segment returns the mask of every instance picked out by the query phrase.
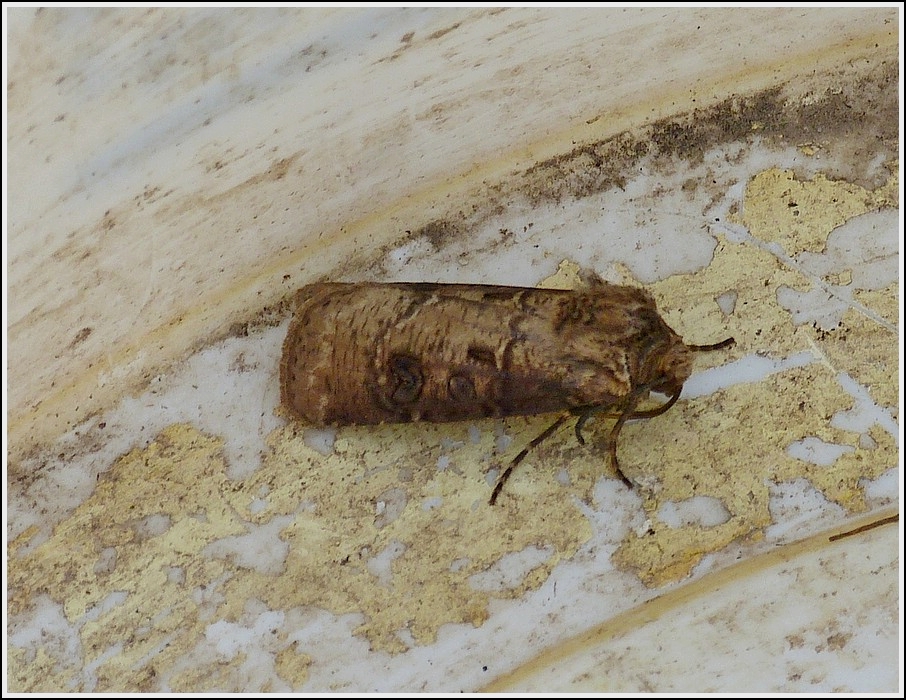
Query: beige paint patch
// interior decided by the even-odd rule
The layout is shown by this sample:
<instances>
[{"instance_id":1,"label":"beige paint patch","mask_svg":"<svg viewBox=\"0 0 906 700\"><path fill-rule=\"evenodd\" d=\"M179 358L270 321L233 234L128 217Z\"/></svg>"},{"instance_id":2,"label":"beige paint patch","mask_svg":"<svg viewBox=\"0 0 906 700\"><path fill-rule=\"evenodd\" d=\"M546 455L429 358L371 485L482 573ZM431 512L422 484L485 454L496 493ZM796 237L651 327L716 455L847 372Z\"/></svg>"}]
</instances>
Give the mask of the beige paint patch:
<instances>
[{"instance_id":1,"label":"beige paint patch","mask_svg":"<svg viewBox=\"0 0 906 700\"><path fill-rule=\"evenodd\" d=\"M207 618L217 609L216 596L210 597L231 570L225 562L203 558L198 552L209 542L246 531L222 495L230 489L224 474L221 441L202 435L189 426L174 425L143 450L135 450L119 460L97 486L95 493L55 530L52 537L9 567L9 613L18 616L34 606L36 596L43 594L62 605L65 617L78 631L82 669L98 662L96 687L84 687L85 678L75 679L63 669L73 662L49 649L32 659L17 656L11 660L11 673L33 680L20 686L21 690L42 688L101 691L126 688L137 690L156 688L155 669L173 664L201 635ZM107 547L116 550L115 564L110 571L98 571L97 563ZM148 518L161 518L169 525L163 531L146 529ZM123 647L109 659L101 660L112 640L119 640ZM121 603L108 607L104 603L116 594L125 594ZM141 662L146 655L157 651L152 666ZM184 573L181 578L169 575L175 566Z\"/></svg>"},{"instance_id":2,"label":"beige paint patch","mask_svg":"<svg viewBox=\"0 0 906 700\"><path fill-rule=\"evenodd\" d=\"M312 658L307 654L299 652L299 643L295 642L288 647L277 653L276 658L275 669L279 676L283 679L293 688L299 688L308 680L309 668L312 663Z\"/></svg>"},{"instance_id":3,"label":"beige paint patch","mask_svg":"<svg viewBox=\"0 0 906 700\"><path fill-rule=\"evenodd\" d=\"M701 400L681 401L673 410L656 419L658 427L637 423L624 427L621 451L623 468L631 478L645 480L656 474L656 489L646 492L644 506L652 524L647 534L632 534L615 555L614 562L637 573L648 585L657 586L686 577L707 552L717 551L739 537L757 537L770 522L768 484L806 478L827 498L853 513L865 509L865 495L859 480L876 478L898 463L898 450L892 435L876 427L869 431L875 445L863 448L860 434L831 427L832 416L853 407L853 398L839 385L838 374L844 371L867 388L880 405L895 408L898 382L897 336L855 308L847 310L840 331L828 333L809 326L794 327L789 313L777 303L776 291L781 285L808 286L808 280L759 247L720 241L710 266L695 275L673 277L652 287L667 322L691 342L712 342L726 327L738 341L733 356L755 353L781 358L809 349L823 361L776 374L760 382L733 386ZM746 223L758 237L777 239L801 249L823 250L828 234L847 219L883 205L891 194L890 183L874 192L819 177L813 182L800 182L787 172L770 171L754 178L745 196ZM726 523L709 528L690 526L670 528L655 516L664 502L684 500L696 494L719 499L732 515ZM787 456L789 444L810 436L853 448L829 466L819 466ZM861 304L886 319L895 319L897 286L857 294ZM733 313L725 319L714 300L729 290L738 295ZM786 201L808 202L809 215L804 222L791 215ZM684 309L674 308L678 298L684 300ZM775 221L781 214L788 228Z\"/></svg>"},{"instance_id":4,"label":"beige paint patch","mask_svg":"<svg viewBox=\"0 0 906 700\"><path fill-rule=\"evenodd\" d=\"M781 242L787 255L794 256L804 251L825 252L829 234L844 223L870 211L898 207L899 173L897 161L886 166L893 174L885 184L875 190L868 190L846 182L831 181L819 175L812 181L800 181L788 171L768 171L754 178L747 188L744 222L755 236L763 240ZM895 410L898 399L899 358L897 321L898 315L898 284L892 284L880 290L863 289L844 279L832 280L850 291L855 304L850 303L838 327L829 331L801 326L795 330L800 349L813 349L836 372L845 372L866 388L879 405ZM772 279L770 287L776 290L782 284L804 291L814 287L808 279L800 276L788 282ZM790 202L801 203L808 215L800 218L796 207L787 206ZM838 273L852 275L852 268L843 268ZM895 255L890 264L896 266Z\"/></svg>"},{"instance_id":5,"label":"beige paint patch","mask_svg":"<svg viewBox=\"0 0 906 700\"><path fill-rule=\"evenodd\" d=\"M270 436L272 451L251 480L233 483L225 478L221 442L184 425L173 425L146 448L124 455L103 479L92 497L54 531L52 538L10 567L10 614L25 614L40 592L61 603L67 620L77 629L83 657L79 666L97 665L95 690L155 688L155 668L174 669L169 685L175 690L243 686L241 652L227 667L217 657L185 666L183 655L205 646L205 628L214 619L247 625L247 600L256 598L273 611L314 605L336 613L362 613L365 622L355 631L367 638L373 648L396 653L407 649L406 634L422 645L432 641L441 625L459 621L479 626L488 616L489 593L475 590L468 580L506 555L529 547L550 548L551 555L495 597L517 597L540 585L560 559L570 557L590 535L589 523L573 508L566 508L552 469L530 470L512 483L512 498L492 509L486 502L491 489L484 475L494 452L493 435L486 429L478 442L469 441L466 427L400 426L344 431L334 455L326 457L306 446L301 432L288 427ZM247 569L228 557L211 559L202 552L214 542L236 537L291 513L295 520L279 534L289 551L278 573ZM35 679L18 687L86 689L54 653L11 655L12 676ZM304 678L311 658L280 630L273 647L277 672L294 685ZM450 451L451 465L441 472L435 466L451 430L460 432L463 445ZM381 501L390 489L400 489L405 503L395 519L381 518L387 506ZM389 577L384 581L368 566L390 549L399 552L388 564ZM98 574L96 564L108 547L117 553L111 571ZM523 421L527 435L543 429L543 420ZM122 601L97 615L110 595L125 594ZM120 640L120 652L104 660L110 639ZM252 513L264 492L265 510ZM156 650L152 664L141 661Z\"/></svg>"},{"instance_id":6,"label":"beige paint patch","mask_svg":"<svg viewBox=\"0 0 906 700\"><path fill-rule=\"evenodd\" d=\"M273 609L315 604L336 613L361 612L366 621L355 631L368 639L372 648L394 653L406 650L408 634L420 645L432 642L440 625L460 621L478 626L487 618L490 595L469 585L470 577L489 568L507 554L530 547L550 547L553 553L510 588L495 592L496 597L517 597L541 584L559 560L570 557L590 535L589 525L577 510L564 507L562 490L556 485L554 468L526 469L521 478L513 480L510 496L495 507L486 505L491 490L484 470L503 463L509 457L494 455L493 435L486 428L477 442L468 438L468 424L438 426L421 424L344 429L336 443L336 454L325 457L305 445L303 431L290 427L276 431L268 440L273 449L262 468L233 497L235 509L251 522L265 521L278 514L295 513L295 521L282 535L290 546L284 572L274 581L252 571L226 584L227 596L238 602L257 594ZM507 454L545 428L548 418L512 422L524 426ZM248 511L248 495L265 487L270 508L256 515ZM437 460L446 453L450 465L440 471ZM457 447L444 449L452 434L458 438Z\"/></svg>"},{"instance_id":7,"label":"beige paint patch","mask_svg":"<svg viewBox=\"0 0 906 700\"><path fill-rule=\"evenodd\" d=\"M885 185L875 190L868 190L856 184L838 180L832 180L820 174L811 180L801 180L790 170L770 169L756 176L747 186L744 212L740 219L756 237L764 241L780 243L788 254L793 255L801 251L820 251L824 249L829 232L854 217L877 208L896 208L898 204L898 177L891 177ZM892 163L893 172L898 172L898 164Z\"/></svg>"}]
</instances>

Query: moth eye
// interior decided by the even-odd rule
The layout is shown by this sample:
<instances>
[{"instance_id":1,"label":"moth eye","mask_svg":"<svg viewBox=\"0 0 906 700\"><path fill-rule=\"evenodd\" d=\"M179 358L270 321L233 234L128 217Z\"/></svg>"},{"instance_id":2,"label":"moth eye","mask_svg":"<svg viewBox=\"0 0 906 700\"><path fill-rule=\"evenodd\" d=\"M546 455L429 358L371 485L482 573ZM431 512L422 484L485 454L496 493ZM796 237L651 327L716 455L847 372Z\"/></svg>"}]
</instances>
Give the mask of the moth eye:
<instances>
[{"instance_id":1,"label":"moth eye","mask_svg":"<svg viewBox=\"0 0 906 700\"><path fill-rule=\"evenodd\" d=\"M472 378L459 374L453 374L448 381L448 391L450 395L454 400L464 402L474 401L477 397L477 395Z\"/></svg>"},{"instance_id":2,"label":"moth eye","mask_svg":"<svg viewBox=\"0 0 906 700\"><path fill-rule=\"evenodd\" d=\"M420 395L424 383L421 365L417 358L406 355L397 355L390 358L389 367L392 380L391 384L390 399L397 404L407 404L416 401Z\"/></svg>"}]
</instances>

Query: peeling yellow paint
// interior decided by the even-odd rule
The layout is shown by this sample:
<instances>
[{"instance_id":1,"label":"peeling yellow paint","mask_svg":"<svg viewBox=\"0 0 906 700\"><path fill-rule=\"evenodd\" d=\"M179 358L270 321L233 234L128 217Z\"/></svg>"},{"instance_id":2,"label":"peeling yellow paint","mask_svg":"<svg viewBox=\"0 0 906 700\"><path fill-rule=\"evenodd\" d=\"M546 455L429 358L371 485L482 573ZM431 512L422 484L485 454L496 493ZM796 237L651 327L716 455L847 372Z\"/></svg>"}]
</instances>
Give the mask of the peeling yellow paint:
<instances>
[{"instance_id":1,"label":"peeling yellow paint","mask_svg":"<svg viewBox=\"0 0 906 700\"><path fill-rule=\"evenodd\" d=\"M307 654L298 652L298 642L293 644L279 652L276 657L275 667L278 674L283 679L293 688L301 687L307 680L309 675L309 668L312 663L312 658Z\"/></svg>"},{"instance_id":2,"label":"peeling yellow paint","mask_svg":"<svg viewBox=\"0 0 906 700\"><path fill-rule=\"evenodd\" d=\"M253 522L295 511L295 523L282 534L290 546L285 569L277 581L267 581L254 571L225 585L228 592L235 586L248 587L238 599L256 590L269 607L282 609L298 605L319 605L336 613L361 612L366 620L356 632L365 636L373 648L396 653L408 648L398 634L408 632L420 644L430 643L441 625L459 621L479 626L487 617L488 593L474 590L468 578L487 569L507 553L522 551L527 546L552 547L553 553L542 566L545 576L526 576L522 583L493 595L513 598L543 582L553 565L572 554L591 535L587 521L574 508L565 506L552 469L524 467L508 495L496 508L486 504L491 489L483 471L507 458L494 456L493 437L486 428L478 442L469 440L467 425L439 426L420 424L345 429L336 454L324 456L310 449L292 426L277 431L268 441L274 450L260 470L235 494L237 510ZM271 507L256 516L247 511L245 494L257 492L265 484ZM397 518L384 518L384 498L393 490L401 503ZM435 465L452 433L459 445L449 452L450 464L441 472ZM386 552L393 552L386 579L375 574L375 563ZM527 439L544 429L544 418L522 421ZM299 513L299 503L311 504Z\"/></svg>"},{"instance_id":3,"label":"peeling yellow paint","mask_svg":"<svg viewBox=\"0 0 906 700\"><path fill-rule=\"evenodd\" d=\"M146 448L124 456L101 481L94 495L55 531L52 538L21 559L12 572L10 610L20 612L39 591L63 602L67 619L78 620L115 593L126 592L126 599L83 623L79 632L88 664L99 659L110 637L126 641L120 653L99 664L97 688L142 687L148 673L140 659L165 642L153 665L172 665L184 651L203 642L207 621L216 610L218 619L241 621L247 599L259 599L272 611L314 605L336 613L363 613L365 621L357 630L374 648L397 653L408 647L397 635L408 631L420 645L431 642L442 624L460 621L479 626L487 617L490 593L473 590L468 579L508 554L531 545L550 548L552 554L513 587L492 593L498 597L516 597L544 582L553 566L591 536L588 524L575 508L567 507L550 471L530 471L528 466L512 487L513 496L492 509L486 504L490 489L483 472L494 450L489 430L474 444L460 425L462 445L451 453L452 465L442 472L434 467L450 428L424 425L347 430L343 452L325 457L306 446L301 434L288 426L269 437L273 451L252 478L234 484L225 478L221 442L185 425L173 425ZM295 514L294 522L279 535L288 544L288 554L279 575L264 573L203 554L205 546L219 539L246 533L247 523L263 524L282 514ZM398 517L380 525L378 504L390 488L401 488L405 503ZM393 546L400 550L385 581L368 568L374 558ZM194 688L200 672L210 681L212 669L192 668L174 674L172 688ZM96 574L98 556L107 546L116 549L116 563L109 575ZM166 516L166 530L150 536L140 534L144 518ZM268 508L255 514L249 506L265 489ZM172 581L170 570L181 570L185 580ZM437 508L424 506L427 498L440 497ZM283 670L298 667L284 655ZM542 429L540 421L525 421L526 427Z\"/></svg>"},{"instance_id":4,"label":"peeling yellow paint","mask_svg":"<svg viewBox=\"0 0 906 700\"><path fill-rule=\"evenodd\" d=\"M615 563L636 572L648 585L659 586L686 577L705 554L722 548L738 537L756 537L771 521L767 484L804 478L827 498L854 513L866 508L860 479L874 479L897 464L898 452L893 437L881 429L870 430L876 446L860 447L858 434L830 427L833 414L852 408L853 400L839 384L837 374L845 371L869 390L879 405L896 407L899 365L896 335L858 311L849 308L842 321L844 332L824 333L807 326L794 327L789 314L775 301L778 286L807 284L800 274L781 265L774 256L754 246L720 242L709 267L694 275L673 277L652 287L669 323L692 342L714 342L727 327L738 343L732 354L765 353L778 359L804 349L816 351L825 361L776 374L756 383L733 386L705 399L685 402L657 419L657 427L636 423L624 427L621 449L623 467L631 478L657 474L658 491L646 493L645 508L652 526L647 534L630 536L614 556ZM802 249L821 250L830 231L850 218L890 202L890 182L874 193L818 176L813 182L800 182L786 171L769 171L753 178L746 195L745 222L756 236ZM687 499L696 494L718 498L732 514L729 522L710 528L687 526L671 529L655 517L662 503ZM789 444L810 436L855 448L837 459L832 466L822 467L787 456ZM893 286L878 292L859 292L859 301L886 319L895 320L897 289ZM709 300L730 289L739 293L733 315L726 320ZM811 209L804 222L792 215L788 200ZM681 298L686 306L672 309Z\"/></svg>"},{"instance_id":5,"label":"peeling yellow paint","mask_svg":"<svg viewBox=\"0 0 906 700\"><path fill-rule=\"evenodd\" d=\"M770 169L755 177L747 186L744 215L740 219L758 239L780 243L789 255L802 251L821 251L831 230L857 215L882 207L896 207L898 202L897 178L892 178L881 188L871 191L852 183L832 180L818 173L813 180L800 180L791 170Z\"/></svg>"},{"instance_id":6,"label":"peeling yellow paint","mask_svg":"<svg viewBox=\"0 0 906 700\"><path fill-rule=\"evenodd\" d=\"M63 613L70 624L82 619L78 632L86 665L97 661L107 650L111 639L122 640L123 649L98 666L98 690L125 686L140 689L150 679L141 659L167 640L171 642L156 654L154 665L172 663L203 634L205 609L215 609L196 600L206 590L217 585L229 571L228 563L199 556L206 543L246 530L223 496L230 486L224 475L221 442L185 425L173 425L143 450L134 450L119 460L99 483L93 495L55 529L52 537L18 560L9 573L9 612L22 612L41 593L63 603ZM49 687L67 687L52 669L66 659L48 650L52 663L43 670L55 678ZM97 565L103 550L115 549L115 564L110 572L99 571ZM160 518L161 531L147 532L147 518ZM125 595L123 600L107 607L110 596ZM182 571L182 578L167 577L171 569ZM85 689L77 682L72 690Z\"/></svg>"}]
</instances>

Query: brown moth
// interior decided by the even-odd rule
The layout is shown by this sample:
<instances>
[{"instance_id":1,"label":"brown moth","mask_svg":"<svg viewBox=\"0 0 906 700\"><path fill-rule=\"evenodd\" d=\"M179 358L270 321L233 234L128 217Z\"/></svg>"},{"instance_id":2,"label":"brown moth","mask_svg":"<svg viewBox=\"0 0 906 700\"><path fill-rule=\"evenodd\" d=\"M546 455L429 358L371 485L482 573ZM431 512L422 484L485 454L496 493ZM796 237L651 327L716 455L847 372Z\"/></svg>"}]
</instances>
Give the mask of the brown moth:
<instances>
[{"instance_id":1,"label":"brown moth","mask_svg":"<svg viewBox=\"0 0 906 700\"><path fill-rule=\"evenodd\" d=\"M280 370L281 402L292 415L322 427L421 421L440 422L560 412L564 414L516 456L500 476L489 500L493 505L506 479L527 453L572 416L577 416L576 437L584 445L581 430L589 418L601 412L617 418L606 442L612 466L625 483L630 484L620 470L616 452L617 437L625 420L658 416L674 404L691 372L693 353L729 347L733 338L709 346L688 346L659 316L653 299L645 290L600 282L580 291L482 285L415 283L318 283L297 291L295 315L285 340ZM636 409L652 390L669 396L669 401L649 410Z\"/></svg>"}]
</instances>

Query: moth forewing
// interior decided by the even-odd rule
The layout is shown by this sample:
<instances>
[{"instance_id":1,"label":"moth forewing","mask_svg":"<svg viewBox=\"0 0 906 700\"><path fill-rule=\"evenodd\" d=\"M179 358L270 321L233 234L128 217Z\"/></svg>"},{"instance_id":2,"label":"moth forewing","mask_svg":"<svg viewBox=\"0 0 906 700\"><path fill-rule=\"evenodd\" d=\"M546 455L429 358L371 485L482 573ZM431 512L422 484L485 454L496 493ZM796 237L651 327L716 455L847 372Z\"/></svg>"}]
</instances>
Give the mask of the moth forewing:
<instances>
[{"instance_id":1,"label":"moth forewing","mask_svg":"<svg viewBox=\"0 0 906 700\"><path fill-rule=\"evenodd\" d=\"M280 370L281 402L292 415L317 425L353 425L422 421L439 422L560 412L578 415L576 433L581 442L581 428L591 415L608 412L618 417L607 443L613 465L624 480L616 459L616 438L625 419L657 415L674 403L691 372L693 352L722 346L689 346L662 320L650 295L642 289L601 283L580 291L481 285L410 283L315 284L298 290L295 313L284 344ZM663 409L640 411L636 408L652 389L672 397ZM525 449L502 474L492 496L492 503L514 467L525 455ZM563 418L532 443L533 447L563 422Z\"/></svg>"}]
</instances>

